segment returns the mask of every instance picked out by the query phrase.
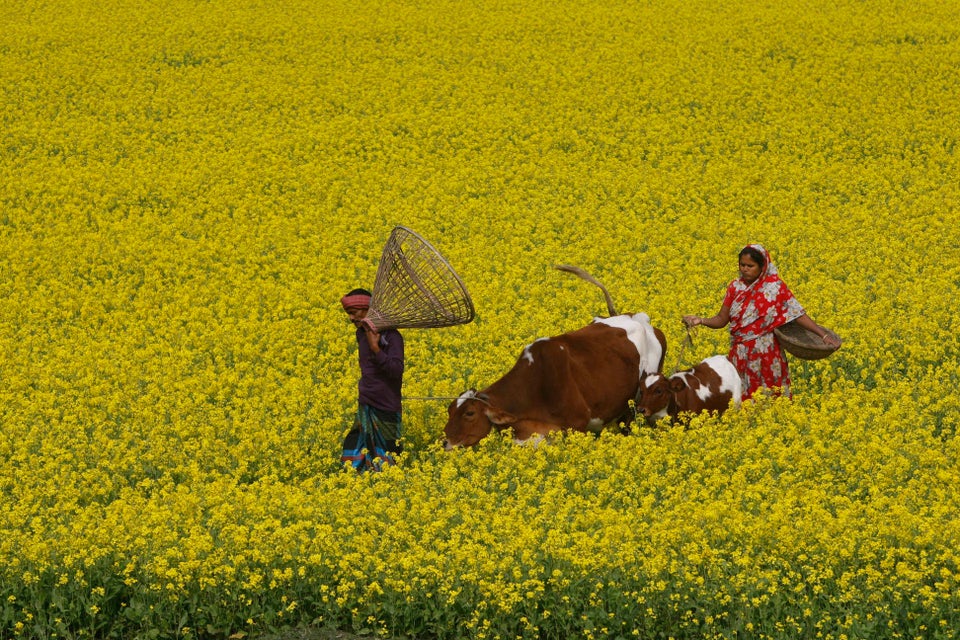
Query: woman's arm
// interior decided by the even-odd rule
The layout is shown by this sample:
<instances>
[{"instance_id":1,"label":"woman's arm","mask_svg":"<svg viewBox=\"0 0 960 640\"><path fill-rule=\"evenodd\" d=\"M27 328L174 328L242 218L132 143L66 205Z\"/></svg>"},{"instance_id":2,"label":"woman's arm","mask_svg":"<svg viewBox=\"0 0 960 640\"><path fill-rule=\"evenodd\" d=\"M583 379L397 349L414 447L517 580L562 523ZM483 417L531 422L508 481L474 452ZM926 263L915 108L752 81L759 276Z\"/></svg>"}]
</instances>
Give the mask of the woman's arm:
<instances>
[{"instance_id":1,"label":"woman's arm","mask_svg":"<svg viewBox=\"0 0 960 640\"><path fill-rule=\"evenodd\" d=\"M825 329L813 321L807 314L803 314L794 321L801 326L811 331L817 335L827 344L834 347L839 347L840 343L836 338L827 333Z\"/></svg>"},{"instance_id":2,"label":"woman's arm","mask_svg":"<svg viewBox=\"0 0 960 640\"><path fill-rule=\"evenodd\" d=\"M724 327L730 322L730 308L726 305L722 305L718 313L712 317L706 318L694 315L687 315L683 316L683 322L689 327L693 327L702 325L710 328L717 329Z\"/></svg>"}]
</instances>

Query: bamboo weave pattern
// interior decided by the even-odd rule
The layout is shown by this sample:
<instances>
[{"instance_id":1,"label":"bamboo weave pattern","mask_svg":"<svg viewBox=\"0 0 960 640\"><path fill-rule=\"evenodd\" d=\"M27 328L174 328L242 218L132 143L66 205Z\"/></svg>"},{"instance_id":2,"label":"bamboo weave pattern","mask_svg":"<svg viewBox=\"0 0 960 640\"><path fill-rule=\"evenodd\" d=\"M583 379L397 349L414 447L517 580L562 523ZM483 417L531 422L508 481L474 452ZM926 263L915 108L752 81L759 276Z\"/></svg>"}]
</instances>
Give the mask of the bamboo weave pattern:
<instances>
[{"instance_id":1,"label":"bamboo weave pattern","mask_svg":"<svg viewBox=\"0 0 960 640\"><path fill-rule=\"evenodd\" d=\"M444 257L424 238L409 228L396 225L383 249L376 277L367 321L379 330L390 328L436 328L468 323L475 317L474 305L464 283Z\"/></svg>"}]
</instances>

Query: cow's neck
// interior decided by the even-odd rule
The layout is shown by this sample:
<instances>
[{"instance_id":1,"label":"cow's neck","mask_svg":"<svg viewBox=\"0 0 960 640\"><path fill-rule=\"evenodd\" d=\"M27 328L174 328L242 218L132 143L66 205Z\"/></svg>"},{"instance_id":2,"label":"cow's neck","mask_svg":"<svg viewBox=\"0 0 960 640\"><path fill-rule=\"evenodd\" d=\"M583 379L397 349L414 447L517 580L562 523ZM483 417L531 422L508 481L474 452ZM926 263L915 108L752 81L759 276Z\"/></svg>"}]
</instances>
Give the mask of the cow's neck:
<instances>
[{"instance_id":1,"label":"cow's neck","mask_svg":"<svg viewBox=\"0 0 960 640\"><path fill-rule=\"evenodd\" d=\"M677 398L677 392L671 390L667 410L667 415L671 416L676 416L679 412L679 404Z\"/></svg>"},{"instance_id":2,"label":"cow's neck","mask_svg":"<svg viewBox=\"0 0 960 640\"><path fill-rule=\"evenodd\" d=\"M520 419L525 412L527 407L517 397L517 393L500 392L496 383L481 392L488 398L488 406L495 407L512 414ZM504 428L509 425L503 425Z\"/></svg>"}]
</instances>

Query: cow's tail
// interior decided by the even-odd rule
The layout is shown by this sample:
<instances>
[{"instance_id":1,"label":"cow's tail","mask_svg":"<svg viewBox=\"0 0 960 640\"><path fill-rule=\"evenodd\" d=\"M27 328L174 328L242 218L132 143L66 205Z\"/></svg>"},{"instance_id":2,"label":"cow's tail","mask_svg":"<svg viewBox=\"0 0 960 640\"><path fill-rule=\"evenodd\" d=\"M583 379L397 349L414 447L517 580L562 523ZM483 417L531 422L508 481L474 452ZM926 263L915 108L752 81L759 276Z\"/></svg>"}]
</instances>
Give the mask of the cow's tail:
<instances>
[{"instance_id":1,"label":"cow's tail","mask_svg":"<svg viewBox=\"0 0 960 640\"><path fill-rule=\"evenodd\" d=\"M618 315L611 296L603 284L597 280L587 272L581 268L570 265L555 265L556 269L574 274L587 281L599 287L603 292L606 302L608 311L611 317Z\"/></svg>"}]
</instances>

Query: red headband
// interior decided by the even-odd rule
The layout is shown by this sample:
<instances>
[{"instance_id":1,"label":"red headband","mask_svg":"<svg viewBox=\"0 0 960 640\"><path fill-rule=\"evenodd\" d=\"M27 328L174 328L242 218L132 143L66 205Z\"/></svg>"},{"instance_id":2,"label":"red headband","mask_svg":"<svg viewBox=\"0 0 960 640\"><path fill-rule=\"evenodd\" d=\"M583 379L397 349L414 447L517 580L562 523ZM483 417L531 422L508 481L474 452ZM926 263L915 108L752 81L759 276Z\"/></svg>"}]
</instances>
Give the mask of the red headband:
<instances>
[{"instance_id":1,"label":"red headband","mask_svg":"<svg viewBox=\"0 0 960 640\"><path fill-rule=\"evenodd\" d=\"M352 295L348 295L341 298L341 303L344 309L353 308L368 309L370 305L371 296L363 294L356 294Z\"/></svg>"}]
</instances>

